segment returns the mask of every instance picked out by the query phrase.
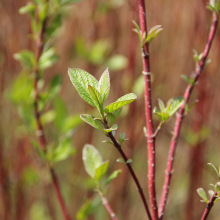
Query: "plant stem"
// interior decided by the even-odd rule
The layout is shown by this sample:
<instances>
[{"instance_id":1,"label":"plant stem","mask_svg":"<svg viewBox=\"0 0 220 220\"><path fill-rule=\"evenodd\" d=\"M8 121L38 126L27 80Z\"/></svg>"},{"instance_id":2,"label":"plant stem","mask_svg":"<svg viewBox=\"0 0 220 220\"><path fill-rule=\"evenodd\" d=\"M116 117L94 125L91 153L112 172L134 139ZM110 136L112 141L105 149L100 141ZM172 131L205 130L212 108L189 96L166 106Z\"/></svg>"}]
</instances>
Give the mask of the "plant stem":
<instances>
[{"instance_id":1,"label":"plant stem","mask_svg":"<svg viewBox=\"0 0 220 220\"><path fill-rule=\"evenodd\" d=\"M102 202L105 207L107 211L110 215L112 220L118 220L118 219L115 214L110 205L108 201L103 194L102 191L98 190L97 190L99 194L99 195L101 198Z\"/></svg>"},{"instance_id":2,"label":"plant stem","mask_svg":"<svg viewBox=\"0 0 220 220\"><path fill-rule=\"evenodd\" d=\"M204 49L202 58L199 62L196 68L193 78L193 83L188 85L185 91L184 96L185 100L184 104L180 107L179 111L177 114L174 130L173 135L171 142L166 171L165 180L163 187L162 197L161 198L159 212L159 219L162 219L164 214L165 207L168 195L171 179L175 153L176 148L178 139L180 132L181 127L184 116L185 110L185 106L189 99L193 89L200 76L203 69L205 65L207 57L211 47L217 27L218 23L218 15L214 11L213 16L212 25L211 25L209 33L207 42Z\"/></svg>"},{"instance_id":3,"label":"plant stem","mask_svg":"<svg viewBox=\"0 0 220 220\"><path fill-rule=\"evenodd\" d=\"M203 213L203 216L202 214L201 220L206 220L213 206L215 201L217 198L217 193L215 192L212 197L211 197L207 206Z\"/></svg>"},{"instance_id":4,"label":"plant stem","mask_svg":"<svg viewBox=\"0 0 220 220\"><path fill-rule=\"evenodd\" d=\"M129 171L136 185L141 198L143 203L148 216L149 220L153 220L152 219L147 203L146 199L141 186L137 177L130 163L126 163L126 162L128 159L121 147L121 146L116 140L111 131L110 133L109 131L108 136L111 140L113 143L116 149L117 149L124 160Z\"/></svg>"},{"instance_id":5,"label":"plant stem","mask_svg":"<svg viewBox=\"0 0 220 220\"><path fill-rule=\"evenodd\" d=\"M156 199L155 178L155 140L153 124L152 115L152 111L151 90L151 83L150 62L148 44L147 42L142 48L142 56L143 70L145 85L145 112L146 116L147 136L148 158L148 183L150 202L151 206L152 218L154 220L158 219L157 203ZM145 1L143 0L139 0L139 13L140 27L142 34L143 37L144 33L147 35L146 14L145 5Z\"/></svg>"},{"instance_id":6,"label":"plant stem","mask_svg":"<svg viewBox=\"0 0 220 220\"><path fill-rule=\"evenodd\" d=\"M38 88L39 76L39 71L38 66L40 58L43 52L44 42L44 36L46 28L47 22L47 17L46 17L42 24L42 25L36 46L37 46L36 51L36 66L34 72L34 110L37 128L36 134L37 134L39 144L41 148L46 153L47 143L45 135L42 124L40 120L39 101L39 92ZM57 176L53 168L51 167L49 168L52 181L52 183L54 187L56 196L58 201L61 208L62 213L65 220L71 220L70 216L67 210L64 200L62 196L60 187ZM47 0L48 4L49 0Z\"/></svg>"}]
</instances>

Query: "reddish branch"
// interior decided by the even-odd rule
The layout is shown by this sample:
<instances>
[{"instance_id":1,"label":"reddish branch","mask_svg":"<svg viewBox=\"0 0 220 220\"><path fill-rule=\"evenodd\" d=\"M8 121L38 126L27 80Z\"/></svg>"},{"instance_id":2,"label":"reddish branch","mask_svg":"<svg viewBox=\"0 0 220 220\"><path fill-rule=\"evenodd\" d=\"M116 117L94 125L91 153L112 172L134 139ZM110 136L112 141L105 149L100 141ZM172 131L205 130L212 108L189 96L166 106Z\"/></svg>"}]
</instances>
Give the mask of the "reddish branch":
<instances>
[{"instance_id":1,"label":"reddish branch","mask_svg":"<svg viewBox=\"0 0 220 220\"><path fill-rule=\"evenodd\" d=\"M205 48L203 52L203 55L196 68L193 78L193 83L188 85L186 89L184 94L185 102L181 107L177 115L173 135L171 142L166 171L165 180L160 204L159 213L159 219L163 219L164 211L168 195L172 174L173 165L175 152L180 131L185 111L185 106L189 99L193 89L200 76L203 69L206 63L206 60L212 44L217 27L218 23L218 17L217 13L213 13L213 20L210 29L207 42Z\"/></svg>"},{"instance_id":2,"label":"reddish branch","mask_svg":"<svg viewBox=\"0 0 220 220\"><path fill-rule=\"evenodd\" d=\"M126 165L136 185L141 198L143 203L149 219L150 220L152 219L147 203L146 199L141 186L135 173L130 163L126 163ZM117 149L124 160L125 162L129 160L128 159L121 147L121 145L117 142L115 138L112 134L111 131L108 135L109 139L110 138L114 145L116 149Z\"/></svg>"},{"instance_id":3,"label":"reddish branch","mask_svg":"<svg viewBox=\"0 0 220 220\"><path fill-rule=\"evenodd\" d=\"M215 192L212 197L211 197L207 206L203 213L201 220L206 220L213 206L215 201L217 198L217 193Z\"/></svg>"},{"instance_id":4,"label":"reddish branch","mask_svg":"<svg viewBox=\"0 0 220 220\"><path fill-rule=\"evenodd\" d=\"M98 191L99 194L101 198L102 202L105 207L107 211L110 215L112 220L118 220L118 219L115 214L110 205L107 199L106 199L101 191Z\"/></svg>"},{"instance_id":5,"label":"reddish branch","mask_svg":"<svg viewBox=\"0 0 220 220\"><path fill-rule=\"evenodd\" d=\"M40 58L43 52L44 42L44 36L46 28L47 23L47 19L46 18L43 22L39 37L37 42L36 57L36 66L34 72L34 110L37 128L36 134L37 132L38 141L42 150L46 153L47 144L45 135L42 124L40 120L41 112L40 114L39 107L39 92L38 87L39 75L39 71L38 67ZM58 201L62 211L63 216L65 220L71 220L70 216L67 210L64 200L62 196L60 187L57 176L53 168L51 167L50 166L50 171L52 182L55 192Z\"/></svg>"},{"instance_id":6,"label":"reddish branch","mask_svg":"<svg viewBox=\"0 0 220 220\"><path fill-rule=\"evenodd\" d=\"M143 70L145 85L145 112L146 116L147 134L148 157L148 183L150 202L152 215L152 219L156 220L158 218L157 203L156 199L155 178L155 140L153 124L152 115L152 111L151 90L151 80L150 63L149 54L148 43L147 43L143 46L142 51L142 56ZM142 34L142 36L147 33L146 16L145 5L145 1L143 0L139 0L139 13L140 27Z\"/></svg>"}]
</instances>

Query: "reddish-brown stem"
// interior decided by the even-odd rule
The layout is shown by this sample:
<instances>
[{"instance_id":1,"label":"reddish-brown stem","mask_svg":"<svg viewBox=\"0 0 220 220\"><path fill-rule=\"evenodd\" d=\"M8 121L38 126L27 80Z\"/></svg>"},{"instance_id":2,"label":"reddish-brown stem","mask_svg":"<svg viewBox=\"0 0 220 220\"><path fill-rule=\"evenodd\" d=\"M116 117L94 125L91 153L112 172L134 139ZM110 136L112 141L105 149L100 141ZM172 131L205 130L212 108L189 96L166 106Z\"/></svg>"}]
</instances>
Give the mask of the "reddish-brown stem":
<instances>
[{"instance_id":1,"label":"reddish-brown stem","mask_svg":"<svg viewBox=\"0 0 220 220\"><path fill-rule=\"evenodd\" d=\"M110 215L112 220L118 220L118 219L115 214L110 205L108 201L105 197L102 192L98 190L98 192L101 198L102 202L105 207L107 211Z\"/></svg>"},{"instance_id":2,"label":"reddish-brown stem","mask_svg":"<svg viewBox=\"0 0 220 220\"><path fill-rule=\"evenodd\" d=\"M152 111L151 90L151 82L150 63L149 54L148 43L146 43L142 48L142 56L143 70L145 85L145 112L146 116L147 136L148 158L148 183L150 202L152 215L152 219L156 220L158 218L157 203L156 199L155 178L155 140L153 124L152 115ZM145 1L143 0L139 0L139 13L140 27L142 34L143 37L144 33L147 35L146 14L145 5Z\"/></svg>"},{"instance_id":3,"label":"reddish-brown stem","mask_svg":"<svg viewBox=\"0 0 220 220\"><path fill-rule=\"evenodd\" d=\"M175 152L180 131L185 111L185 106L189 99L193 89L201 74L206 62L205 62L211 47L217 27L218 23L218 17L217 13L213 13L213 20L210 29L207 42L204 50L202 58L198 64L195 71L193 78L193 83L188 85L185 91L184 95L185 101L183 105L181 106L179 111L177 114L174 130L172 139L171 141L169 154L165 177L165 181L163 186L163 190L160 204L159 213L159 219L163 219L164 211L168 195L172 174L173 165Z\"/></svg>"},{"instance_id":4,"label":"reddish-brown stem","mask_svg":"<svg viewBox=\"0 0 220 220\"><path fill-rule=\"evenodd\" d=\"M215 201L217 198L217 193L215 192L212 197L211 197L207 206L203 213L203 216L202 214L201 220L206 220L213 206Z\"/></svg>"},{"instance_id":5,"label":"reddish-brown stem","mask_svg":"<svg viewBox=\"0 0 220 220\"><path fill-rule=\"evenodd\" d=\"M42 124L40 120L39 101L39 92L38 87L39 75L39 71L38 66L40 58L43 52L44 42L44 36L46 28L47 22L47 18L43 21L40 33L38 38L36 52L36 66L34 72L34 110L37 128L36 134L37 134L39 144L41 148L46 153L47 143L45 135ZM51 166L50 168L50 173L53 185L58 202L61 208L62 213L65 220L71 220L70 216L67 210L64 200L62 196L60 187L57 176L53 168Z\"/></svg>"},{"instance_id":6,"label":"reddish-brown stem","mask_svg":"<svg viewBox=\"0 0 220 220\"><path fill-rule=\"evenodd\" d=\"M148 216L149 220L153 220L152 219L147 203L146 199L141 186L137 177L130 163L126 163L126 165L136 185L141 198L143 203ZM112 134L111 131L108 135L108 136L111 140L113 143L115 147L118 151L124 160L126 162L128 159L121 147L121 145L117 142L115 138Z\"/></svg>"}]
</instances>

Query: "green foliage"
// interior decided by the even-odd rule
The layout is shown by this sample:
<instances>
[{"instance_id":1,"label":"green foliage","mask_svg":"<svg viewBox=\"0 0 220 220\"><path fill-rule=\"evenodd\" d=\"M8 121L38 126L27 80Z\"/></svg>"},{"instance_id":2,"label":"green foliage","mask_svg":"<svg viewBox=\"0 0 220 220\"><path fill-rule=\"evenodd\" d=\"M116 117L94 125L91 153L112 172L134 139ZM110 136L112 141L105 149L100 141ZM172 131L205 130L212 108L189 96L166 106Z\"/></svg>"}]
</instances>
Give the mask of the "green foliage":
<instances>
[{"instance_id":1,"label":"green foliage","mask_svg":"<svg viewBox=\"0 0 220 220\"><path fill-rule=\"evenodd\" d=\"M20 61L25 68L33 69L34 68L36 64L36 60L34 55L33 52L26 50L24 50L18 53L14 54L14 57L15 59Z\"/></svg>"},{"instance_id":2,"label":"green foliage","mask_svg":"<svg viewBox=\"0 0 220 220\"><path fill-rule=\"evenodd\" d=\"M210 0L208 4L207 3L207 7L210 11L218 13L220 12L220 1L218 0Z\"/></svg>"},{"instance_id":3,"label":"green foliage","mask_svg":"<svg viewBox=\"0 0 220 220\"><path fill-rule=\"evenodd\" d=\"M133 23L135 27L134 31L138 34L141 45L141 47L145 47L143 46L147 43L150 43L163 29L161 25L157 25L151 28L150 31L149 30L147 37L145 31L143 34L140 28L136 22L134 20Z\"/></svg>"},{"instance_id":4,"label":"green foliage","mask_svg":"<svg viewBox=\"0 0 220 220\"><path fill-rule=\"evenodd\" d=\"M220 165L218 170L215 165L212 163L208 163L208 165L212 167L215 172L216 172L218 179L220 179Z\"/></svg>"},{"instance_id":5,"label":"green foliage","mask_svg":"<svg viewBox=\"0 0 220 220\"><path fill-rule=\"evenodd\" d=\"M84 121L95 128L102 131L103 129L99 121L100 120L98 120L94 117L90 115L86 114L81 114L80 116L83 121Z\"/></svg>"},{"instance_id":6,"label":"green foliage","mask_svg":"<svg viewBox=\"0 0 220 220\"><path fill-rule=\"evenodd\" d=\"M207 203L207 205L209 201L206 194L205 190L203 188L199 188L198 187L197 192L202 199L201 201Z\"/></svg>"},{"instance_id":7,"label":"green foliage","mask_svg":"<svg viewBox=\"0 0 220 220\"><path fill-rule=\"evenodd\" d=\"M159 109L155 107L154 109L154 113L157 115L160 120L162 124L177 112L178 110L184 102L184 97L177 97L175 98L171 98L167 103L166 108L162 100L158 99L158 101Z\"/></svg>"},{"instance_id":8,"label":"green foliage","mask_svg":"<svg viewBox=\"0 0 220 220\"><path fill-rule=\"evenodd\" d=\"M109 179L107 179L105 184L109 184L110 182L116 178L117 178L117 176L123 171L119 170L117 170L113 171L113 173L107 178Z\"/></svg>"},{"instance_id":9,"label":"green foliage","mask_svg":"<svg viewBox=\"0 0 220 220\"><path fill-rule=\"evenodd\" d=\"M128 60L125 56L118 54L117 54L113 56L106 62L107 67L108 65L109 67L112 71L119 71L126 68L128 65Z\"/></svg>"},{"instance_id":10,"label":"green foliage","mask_svg":"<svg viewBox=\"0 0 220 220\"><path fill-rule=\"evenodd\" d=\"M97 149L93 146L88 144L84 146L83 151L83 161L86 172L94 179L95 179L96 170L103 164L103 161L101 156ZM103 168L99 168L105 170L106 169L105 165ZM99 179L103 176L99 177ZM98 171L99 173L101 172L99 171ZM105 174L104 172L103 175Z\"/></svg>"},{"instance_id":11,"label":"green foliage","mask_svg":"<svg viewBox=\"0 0 220 220\"><path fill-rule=\"evenodd\" d=\"M117 129L116 126L110 127L105 123L107 118L111 126L119 116L121 112L122 107L134 101L137 97L135 94L131 93L123 96L115 101L104 108L104 103L108 96L110 91L110 80L109 73L108 69L105 70L100 79L99 82L90 74L83 70L79 69L69 69L68 72L71 81L74 86L79 94L87 103L91 105L98 110L101 117L99 120L103 125L106 129L104 131L108 133ZM86 115L82 115L81 118L86 122L97 129L101 130L101 125L94 116Z\"/></svg>"}]
</instances>

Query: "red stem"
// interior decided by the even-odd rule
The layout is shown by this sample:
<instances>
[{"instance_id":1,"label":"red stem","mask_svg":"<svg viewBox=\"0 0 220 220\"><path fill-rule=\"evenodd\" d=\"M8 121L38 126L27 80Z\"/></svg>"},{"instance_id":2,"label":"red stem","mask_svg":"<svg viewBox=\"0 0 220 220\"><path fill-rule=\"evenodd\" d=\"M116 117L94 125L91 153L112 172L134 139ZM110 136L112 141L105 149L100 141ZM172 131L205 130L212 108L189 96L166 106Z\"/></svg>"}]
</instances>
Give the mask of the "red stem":
<instances>
[{"instance_id":1,"label":"red stem","mask_svg":"<svg viewBox=\"0 0 220 220\"><path fill-rule=\"evenodd\" d=\"M217 198L217 193L215 192L212 197L211 197L207 206L203 213L203 216L202 214L201 220L206 220L213 206L215 201Z\"/></svg>"},{"instance_id":2,"label":"red stem","mask_svg":"<svg viewBox=\"0 0 220 220\"><path fill-rule=\"evenodd\" d=\"M136 185L141 198L143 203L148 216L149 220L153 220L152 219L147 203L146 199L141 186L137 177L130 163L126 163L126 165ZM112 134L111 131L108 135L108 136L111 140L113 143L115 147L119 152L124 160L126 162L128 159L121 147L121 145L117 142L115 138Z\"/></svg>"},{"instance_id":3,"label":"red stem","mask_svg":"<svg viewBox=\"0 0 220 220\"><path fill-rule=\"evenodd\" d=\"M102 202L105 207L107 211L110 215L112 220L118 220L118 219L115 214L110 205L108 201L105 197L101 191L98 191L99 194L101 198Z\"/></svg>"},{"instance_id":4,"label":"red stem","mask_svg":"<svg viewBox=\"0 0 220 220\"><path fill-rule=\"evenodd\" d=\"M148 181L149 195L152 215L152 219L154 220L158 219L157 203L156 199L155 178L155 140L153 124L152 115L152 111L151 90L151 82L150 63L149 54L148 43L146 43L142 48L142 56L143 70L145 85L145 112L146 116L147 134L148 159ZM144 0L139 0L139 12L140 28L143 36L144 32L147 36L146 14L145 5L145 4Z\"/></svg>"},{"instance_id":5,"label":"red stem","mask_svg":"<svg viewBox=\"0 0 220 220\"><path fill-rule=\"evenodd\" d=\"M202 58L198 64L195 71L193 79L193 83L188 85L186 89L184 94L185 102L181 107L177 115L173 135L171 142L166 171L165 180L160 204L159 213L159 219L163 219L164 211L168 195L170 183L171 182L172 172L174 160L175 152L180 131L183 119L184 118L185 106L189 99L193 89L200 76L203 69L205 65L205 62L211 47L217 27L218 23L218 17L217 13L213 13L213 20L210 29L207 42L204 50Z\"/></svg>"},{"instance_id":6,"label":"red stem","mask_svg":"<svg viewBox=\"0 0 220 220\"><path fill-rule=\"evenodd\" d=\"M39 65L39 60L43 52L44 42L44 36L46 28L47 22L47 17L43 22L39 37L37 42L36 59L36 66L34 72L34 77L35 75L34 82L34 110L37 128L37 129L36 133L38 137L38 141L41 148L46 153L47 143L45 135L42 124L40 120L40 116L41 114L39 110L39 92L38 88L39 74L38 63ZM70 216L67 210L64 200L62 196L60 187L57 176L53 168L51 166L50 168L50 173L52 181L52 182L55 192L58 202L61 208L62 213L65 220L71 220ZM49 2L49 0L46 1Z\"/></svg>"}]
</instances>

